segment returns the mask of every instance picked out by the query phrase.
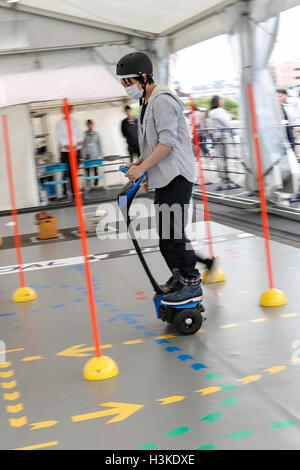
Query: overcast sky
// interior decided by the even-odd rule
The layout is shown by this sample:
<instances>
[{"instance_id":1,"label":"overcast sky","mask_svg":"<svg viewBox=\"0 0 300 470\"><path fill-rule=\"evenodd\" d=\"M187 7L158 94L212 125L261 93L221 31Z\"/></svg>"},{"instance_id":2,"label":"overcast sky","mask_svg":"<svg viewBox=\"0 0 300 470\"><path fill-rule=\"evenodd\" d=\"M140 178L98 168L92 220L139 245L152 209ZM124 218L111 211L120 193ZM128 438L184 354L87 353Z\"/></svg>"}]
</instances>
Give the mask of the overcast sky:
<instances>
[{"instance_id":1,"label":"overcast sky","mask_svg":"<svg viewBox=\"0 0 300 470\"><path fill-rule=\"evenodd\" d=\"M220 36L180 51L177 55L176 66L176 76L183 90L190 90L193 85L199 85L218 80L227 80L232 81L236 77L236 73L230 48L226 36ZM299 6L281 14L279 33L271 61L280 62L300 59L300 6Z\"/></svg>"}]
</instances>

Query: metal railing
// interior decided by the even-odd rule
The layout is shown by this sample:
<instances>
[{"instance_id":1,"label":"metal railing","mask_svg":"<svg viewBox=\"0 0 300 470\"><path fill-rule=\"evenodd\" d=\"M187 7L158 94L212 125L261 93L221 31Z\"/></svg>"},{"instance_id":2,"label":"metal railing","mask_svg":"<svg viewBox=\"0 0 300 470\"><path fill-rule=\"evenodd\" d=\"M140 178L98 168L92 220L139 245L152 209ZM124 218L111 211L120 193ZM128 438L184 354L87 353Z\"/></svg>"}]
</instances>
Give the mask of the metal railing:
<instances>
[{"instance_id":1,"label":"metal railing","mask_svg":"<svg viewBox=\"0 0 300 470\"><path fill-rule=\"evenodd\" d=\"M245 168L243 162L243 158L242 145L240 139L240 134L241 128L207 128L198 130L201 149L201 155L203 159L203 168L205 172L206 180L206 185L217 185L214 191L221 191L241 188L245 173Z\"/></svg>"},{"instance_id":2,"label":"metal railing","mask_svg":"<svg viewBox=\"0 0 300 470\"><path fill-rule=\"evenodd\" d=\"M243 145L241 138L241 133L244 129L240 127L233 127L231 128L208 128L198 129L201 148L201 152L207 185L214 185L213 191L225 191L242 188L244 184L245 171ZM297 157L300 164L300 125L285 125L286 132L290 139L287 139L286 145L291 147Z\"/></svg>"}]
</instances>

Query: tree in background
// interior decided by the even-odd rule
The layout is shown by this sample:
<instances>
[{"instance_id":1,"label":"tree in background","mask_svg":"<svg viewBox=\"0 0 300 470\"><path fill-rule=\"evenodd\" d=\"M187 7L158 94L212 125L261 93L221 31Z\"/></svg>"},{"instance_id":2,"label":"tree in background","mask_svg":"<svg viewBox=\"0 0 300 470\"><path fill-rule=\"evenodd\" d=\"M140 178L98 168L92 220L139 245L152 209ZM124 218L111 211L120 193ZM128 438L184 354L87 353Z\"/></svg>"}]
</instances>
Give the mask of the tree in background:
<instances>
[{"instance_id":1,"label":"tree in background","mask_svg":"<svg viewBox=\"0 0 300 470\"><path fill-rule=\"evenodd\" d=\"M238 119L238 103L235 101L227 97L224 98L224 108L227 109L231 109L233 114L233 118ZM208 110L210 109L211 101L211 97L204 97L202 98L198 98L194 100L195 103L197 107L201 108L205 108ZM187 102L186 106L186 109L189 109L189 104Z\"/></svg>"}]
</instances>

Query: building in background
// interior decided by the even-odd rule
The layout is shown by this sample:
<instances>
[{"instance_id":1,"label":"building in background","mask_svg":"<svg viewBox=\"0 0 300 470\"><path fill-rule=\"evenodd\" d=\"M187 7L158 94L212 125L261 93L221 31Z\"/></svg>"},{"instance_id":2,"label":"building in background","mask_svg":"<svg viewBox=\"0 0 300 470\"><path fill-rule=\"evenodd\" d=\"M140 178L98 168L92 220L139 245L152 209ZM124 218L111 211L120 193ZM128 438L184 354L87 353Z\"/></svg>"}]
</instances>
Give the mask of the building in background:
<instances>
[{"instance_id":1,"label":"building in background","mask_svg":"<svg viewBox=\"0 0 300 470\"><path fill-rule=\"evenodd\" d=\"M296 60L296 61L276 63L272 63L270 66L273 79L277 87L285 88L289 88L300 87L300 60Z\"/></svg>"}]
</instances>

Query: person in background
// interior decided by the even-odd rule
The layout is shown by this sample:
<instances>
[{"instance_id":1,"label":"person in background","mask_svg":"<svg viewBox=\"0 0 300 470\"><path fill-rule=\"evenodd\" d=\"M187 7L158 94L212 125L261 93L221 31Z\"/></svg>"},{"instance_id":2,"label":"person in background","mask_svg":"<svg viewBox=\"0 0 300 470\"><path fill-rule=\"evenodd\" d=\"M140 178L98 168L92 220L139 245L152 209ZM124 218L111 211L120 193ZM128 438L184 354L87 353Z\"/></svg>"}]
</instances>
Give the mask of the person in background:
<instances>
[{"instance_id":1,"label":"person in background","mask_svg":"<svg viewBox=\"0 0 300 470\"><path fill-rule=\"evenodd\" d=\"M210 121L210 125L213 129L213 138L215 145L216 154L217 160L217 164L220 175L221 183L230 182L227 173L227 160L229 147L228 145L232 140L232 117L224 108L224 100L216 94L211 101L211 107L209 112L208 117Z\"/></svg>"},{"instance_id":2,"label":"person in background","mask_svg":"<svg viewBox=\"0 0 300 470\"><path fill-rule=\"evenodd\" d=\"M300 128L294 128L289 126L300 125L300 102L296 99L288 96L288 93L286 89L277 89L277 95L281 106L284 119L287 123L286 131L287 133L287 137L293 150L294 150L298 158L300 157L300 145L294 145L300 143Z\"/></svg>"},{"instance_id":3,"label":"person in background","mask_svg":"<svg viewBox=\"0 0 300 470\"><path fill-rule=\"evenodd\" d=\"M133 162L134 156L140 157L140 152L138 138L138 119L133 116L130 106L127 105L125 108L125 113L127 114L127 118L122 121L121 128L122 135L126 138L128 146L128 151L131 158L131 163Z\"/></svg>"},{"instance_id":4,"label":"person in background","mask_svg":"<svg viewBox=\"0 0 300 470\"><path fill-rule=\"evenodd\" d=\"M64 173L64 179L69 178L71 185L72 193L74 193L71 175L70 169L69 154L69 141L68 134L67 125L64 113L64 109L62 108L63 117L57 122L55 131L57 140L59 145L60 155L61 159L61 163L64 163L68 165L68 169ZM71 122L71 128L72 134L73 144L75 148L77 157L77 162L78 164L81 157L81 152L83 137L83 133L80 125L78 121L71 116L70 118ZM67 188L64 184L64 190L63 195L66 196L67 192ZM70 115L72 112L72 106L70 106Z\"/></svg>"},{"instance_id":5,"label":"person in background","mask_svg":"<svg viewBox=\"0 0 300 470\"><path fill-rule=\"evenodd\" d=\"M199 141L201 146L201 150L204 157L209 156L210 154L208 148L207 150L206 141L206 134L204 130L206 124L205 123L205 112L202 112L197 106L196 108L193 114L194 114L195 123L197 127L199 137ZM190 118L192 127L193 127L193 119L192 114L191 112Z\"/></svg>"},{"instance_id":6,"label":"person in background","mask_svg":"<svg viewBox=\"0 0 300 470\"><path fill-rule=\"evenodd\" d=\"M81 154L83 159L88 159L99 158L102 154L102 149L101 144L100 137L98 132L94 130L94 122L89 118L86 122L87 130L85 131ZM90 175L90 170L94 170L94 176L98 176L98 167L92 168L86 168L86 174L88 178ZM96 178L94 181L94 186L96 189L98 180Z\"/></svg>"}]
</instances>

